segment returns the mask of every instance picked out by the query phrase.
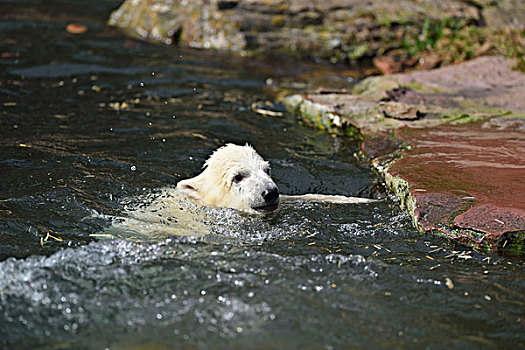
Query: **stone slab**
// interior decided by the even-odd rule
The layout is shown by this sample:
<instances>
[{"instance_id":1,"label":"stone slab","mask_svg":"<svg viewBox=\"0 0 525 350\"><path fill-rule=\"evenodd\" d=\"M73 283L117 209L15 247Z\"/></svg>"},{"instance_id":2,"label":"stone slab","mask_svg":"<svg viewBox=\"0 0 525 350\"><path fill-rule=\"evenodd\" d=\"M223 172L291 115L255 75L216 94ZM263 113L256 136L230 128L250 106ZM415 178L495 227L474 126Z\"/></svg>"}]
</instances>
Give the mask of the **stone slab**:
<instances>
[{"instance_id":1,"label":"stone slab","mask_svg":"<svg viewBox=\"0 0 525 350\"><path fill-rule=\"evenodd\" d=\"M296 96L284 100L290 108L320 127L332 131L334 127L342 133L349 124L362 141L362 149L390 189L412 216L415 223L421 230L438 232L480 249L525 255L523 244L525 233L525 74L511 70L512 61L501 57L483 57L468 62L435 70L368 78L355 87L352 94L319 94Z\"/></svg>"}]
</instances>

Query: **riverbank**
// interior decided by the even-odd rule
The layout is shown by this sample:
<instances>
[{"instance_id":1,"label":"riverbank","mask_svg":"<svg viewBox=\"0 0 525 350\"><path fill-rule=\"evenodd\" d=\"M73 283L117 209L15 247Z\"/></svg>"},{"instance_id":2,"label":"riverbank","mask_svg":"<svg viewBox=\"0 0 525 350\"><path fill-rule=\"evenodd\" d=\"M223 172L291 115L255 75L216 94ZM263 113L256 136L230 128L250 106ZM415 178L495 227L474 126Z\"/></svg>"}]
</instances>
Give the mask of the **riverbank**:
<instances>
[{"instance_id":1,"label":"riverbank","mask_svg":"<svg viewBox=\"0 0 525 350\"><path fill-rule=\"evenodd\" d=\"M420 230L440 233L480 250L522 256L525 230L525 152L525 100L525 75L511 70L513 62L502 57L484 57L472 61L435 70L368 78L357 85L351 93L293 95L283 99L289 108L311 124L331 132L346 134L362 139L362 151L382 178L386 186L410 214L414 223Z\"/></svg>"},{"instance_id":2,"label":"riverbank","mask_svg":"<svg viewBox=\"0 0 525 350\"><path fill-rule=\"evenodd\" d=\"M145 0L140 2L127 0L109 18L109 25L119 28L129 35L142 40L170 45L177 44L197 48L229 51L246 56L261 55L284 55L302 59L325 60L334 63L355 63L373 61L378 70L386 74L412 69L426 69L457 63L485 55L498 54L517 59L514 68L525 70L525 36L525 2L518 0L489 1L485 0L466 1L456 0L433 1L429 0L402 0L393 2L346 0L329 1L303 0L271 0L207 1L203 0L174 2L170 0Z\"/></svg>"}]
</instances>

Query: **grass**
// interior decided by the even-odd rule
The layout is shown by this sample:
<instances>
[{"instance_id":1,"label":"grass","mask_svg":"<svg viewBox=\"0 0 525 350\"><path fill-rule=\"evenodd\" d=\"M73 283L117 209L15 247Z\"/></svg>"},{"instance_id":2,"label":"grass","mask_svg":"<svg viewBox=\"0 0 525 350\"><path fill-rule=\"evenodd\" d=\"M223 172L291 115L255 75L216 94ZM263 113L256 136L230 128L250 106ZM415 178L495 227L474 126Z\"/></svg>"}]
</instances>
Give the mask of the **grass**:
<instances>
[{"instance_id":1,"label":"grass","mask_svg":"<svg viewBox=\"0 0 525 350\"><path fill-rule=\"evenodd\" d=\"M451 64L464 61L487 54L500 54L516 60L515 69L525 72L525 30L508 29L498 30L482 27L469 23L464 19L448 18L446 17L440 20L432 19L427 17L422 24L418 34L407 35L401 39L400 48L411 57L420 58L430 54L439 56L442 64Z\"/></svg>"}]
</instances>

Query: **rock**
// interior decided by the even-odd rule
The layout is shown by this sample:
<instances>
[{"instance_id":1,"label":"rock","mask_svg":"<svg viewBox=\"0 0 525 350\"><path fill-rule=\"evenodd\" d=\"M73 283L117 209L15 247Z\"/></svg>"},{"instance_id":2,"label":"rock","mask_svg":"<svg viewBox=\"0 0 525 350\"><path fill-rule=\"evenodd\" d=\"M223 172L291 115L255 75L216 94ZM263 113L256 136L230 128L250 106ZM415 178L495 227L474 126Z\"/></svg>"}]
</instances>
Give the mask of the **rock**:
<instances>
[{"instance_id":1,"label":"rock","mask_svg":"<svg viewBox=\"0 0 525 350\"><path fill-rule=\"evenodd\" d=\"M330 1L314 0L243 0L231 1L209 0L126 0L110 17L108 23L123 30L132 37L157 43L170 44L178 43L197 48L226 50L248 55L260 54L285 55L301 58L327 59L333 62L348 62L376 57L374 64L385 74L392 74L416 66L421 69L429 69L441 64L448 64L468 59L475 55L487 54L493 50L504 52L515 57L522 57L523 51L520 36L525 27L525 4L522 0L478 1L446 0L441 1L425 0L375 1L343 0Z\"/></svg>"},{"instance_id":2,"label":"rock","mask_svg":"<svg viewBox=\"0 0 525 350\"><path fill-rule=\"evenodd\" d=\"M487 26L498 29L515 28L519 30L525 29L525 2L521 0L506 0L508 1L489 2L484 6L482 8L482 16Z\"/></svg>"},{"instance_id":3,"label":"rock","mask_svg":"<svg viewBox=\"0 0 525 350\"><path fill-rule=\"evenodd\" d=\"M399 48L404 35L409 34L416 35L425 19L430 18L437 21L445 16L462 19L467 23L478 22L480 16L478 7L462 1L448 0L437 2L430 0L402 0L394 2L349 0L326 1L316 0L271 0L265 1L249 0L229 1L207 0L178 1L168 0L127 0L111 14L108 24L122 29L131 36L145 40L169 44L177 42L194 47L227 50L248 54L260 53L285 54L301 57L329 59L333 61L344 61L374 56L391 48Z\"/></svg>"},{"instance_id":4,"label":"rock","mask_svg":"<svg viewBox=\"0 0 525 350\"><path fill-rule=\"evenodd\" d=\"M379 57L374 57L373 62L373 63L383 74L388 75L400 72L403 70L403 66L402 62L394 60L394 58L386 56L377 56Z\"/></svg>"},{"instance_id":5,"label":"rock","mask_svg":"<svg viewBox=\"0 0 525 350\"><path fill-rule=\"evenodd\" d=\"M469 62L434 70L367 78L355 87L352 94L295 95L284 99L289 108L319 127L332 130L338 126L352 125L352 135L357 135L363 140L362 149L393 194L398 198L400 205L408 211L419 229L442 234L479 249L525 256L525 141L525 74L510 70L513 62L502 57L482 57ZM339 127L341 134L346 130Z\"/></svg>"}]
</instances>

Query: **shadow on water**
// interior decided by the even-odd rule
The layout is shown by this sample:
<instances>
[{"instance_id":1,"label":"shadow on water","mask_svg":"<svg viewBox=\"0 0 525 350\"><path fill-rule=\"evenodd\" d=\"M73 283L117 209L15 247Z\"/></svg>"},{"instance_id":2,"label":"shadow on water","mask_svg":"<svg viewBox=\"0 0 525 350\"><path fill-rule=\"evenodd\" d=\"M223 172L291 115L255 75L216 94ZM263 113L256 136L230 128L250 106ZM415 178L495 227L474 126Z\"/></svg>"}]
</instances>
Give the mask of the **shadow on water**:
<instances>
[{"instance_id":1,"label":"shadow on water","mask_svg":"<svg viewBox=\"0 0 525 350\"><path fill-rule=\"evenodd\" d=\"M416 233L407 217L390 200L363 205L306 203L284 205L279 212L264 216L253 216L226 209L203 209L204 221L212 231L198 237L163 234L138 236L124 229L107 234L113 218L124 217L128 209L157 194L159 188L175 185L180 179L196 175L209 153L226 142L250 143L271 163L274 180L285 194L321 193L376 197L381 195L370 167L353 156L359 151L356 141L326 135L302 126L291 115L275 118L258 115L249 110L252 102L272 99L268 77L281 86L293 87L293 77L316 76L314 65L297 65L286 77L285 63L257 62L206 52L154 47L129 41L104 26L103 21L119 1L55 1L50 4L30 1L0 1L0 94L2 107L0 125L0 282L0 345L5 348L276 348L524 348L525 283L522 263L469 251L443 239ZM63 29L71 20L89 25L87 33L77 37ZM349 82L326 73L327 83L338 87Z\"/></svg>"}]
</instances>

